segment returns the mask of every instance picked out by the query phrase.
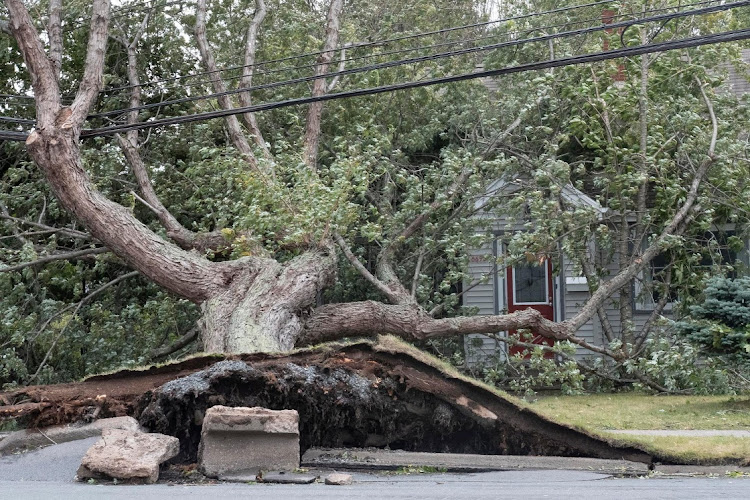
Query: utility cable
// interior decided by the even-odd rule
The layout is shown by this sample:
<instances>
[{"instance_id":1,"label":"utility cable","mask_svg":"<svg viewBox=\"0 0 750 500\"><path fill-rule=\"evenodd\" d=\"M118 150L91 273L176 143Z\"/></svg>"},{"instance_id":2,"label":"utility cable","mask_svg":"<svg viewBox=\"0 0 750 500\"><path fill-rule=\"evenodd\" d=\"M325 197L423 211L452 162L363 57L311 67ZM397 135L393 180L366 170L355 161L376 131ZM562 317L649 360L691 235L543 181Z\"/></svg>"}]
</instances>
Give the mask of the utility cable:
<instances>
[{"instance_id":1,"label":"utility cable","mask_svg":"<svg viewBox=\"0 0 750 500\"><path fill-rule=\"evenodd\" d=\"M513 16L496 20L487 21L460 26L396 37L368 42L355 43L348 46L346 50L354 50L366 47L382 46L400 41L430 36L506 22L553 14L611 3L611 0L603 0L580 5L556 8L550 10ZM257 61L248 65L229 66L212 71L208 71L141 84L141 86L177 80L202 75L206 75L252 67L259 67L271 64L316 56L328 53L328 51L315 51L271 60ZM105 92L129 89L132 85L113 87L101 90ZM711 0L715 2L720 0Z\"/></svg>"},{"instance_id":2,"label":"utility cable","mask_svg":"<svg viewBox=\"0 0 750 500\"><path fill-rule=\"evenodd\" d=\"M89 118L100 118L118 115L133 111L143 110L210 99L247 92L275 88L313 81L318 79L349 75L446 58L453 57L529 43L547 41L565 37L576 36L606 30L615 30L629 26L690 16L706 14L750 5L750 0L746 0L732 3L679 12L623 21L552 34L547 34L537 37L510 41L413 58L387 62L378 64L332 72L317 76L313 75L299 78L262 84L198 96L194 96L147 104L135 107L118 109L89 115Z\"/></svg>"},{"instance_id":3,"label":"utility cable","mask_svg":"<svg viewBox=\"0 0 750 500\"><path fill-rule=\"evenodd\" d=\"M742 30L737 30L658 43L642 45L551 60L529 63L503 68L472 73L468 73L438 78L342 92L315 97L307 97L255 105L227 110L219 110L191 115L154 120L145 122L107 127L82 131L81 138L110 135L126 131L144 129L212 119L238 114L263 111L285 107L339 99L372 95L396 91L457 82L479 78L494 77L523 72L596 62L651 53L750 39L750 27Z\"/></svg>"},{"instance_id":4,"label":"utility cable","mask_svg":"<svg viewBox=\"0 0 750 500\"><path fill-rule=\"evenodd\" d=\"M658 43L654 43L551 60L529 63L497 69L438 78L342 92L315 97L307 97L260 104L228 110L220 110L184 116L168 118L137 123L85 130L81 132L81 138L105 136L132 130L139 130L220 118L227 116L251 112L257 112L291 106L348 98L375 95L390 92L490 77L496 77L510 74L589 63L652 53L750 39L750 27L742 30L737 30ZM29 136L23 132L0 131L0 140L23 141Z\"/></svg>"},{"instance_id":5,"label":"utility cable","mask_svg":"<svg viewBox=\"0 0 750 500\"><path fill-rule=\"evenodd\" d=\"M522 30L510 31L479 37L453 40L429 45L424 45L388 51L335 59L330 62L332 66L342 62L348 63L365 59L379 58L387 56L476 42L494 39L504 36L520 35L524 33L569 27L599 21L602 17L598 17L571 21L555 24L527 28ZM206 71L166 79L154 80L136 85L114 87L99 92L106 93L138 87L145 87L212 74L212 71ZM255 76L264 76L272 74L284 73L296 70L316 68L317 63L309 63L304 65L290 66L269 70L258 70ZM671 11L675 9L692 7L717 3L717 0L710 0L693 3L648 10L638 14L651 14L659 12ZM211 84L212 80L200 80L200 81L181 84L182 89ZM224 72L253 66L251 65L227 67L216 70L215 72ZM243 74L231 77L223 76L224 82L243 78ZM612 19L623 18L633 14L615 14ZM351 46L346 46L341 49L350 50Z\"/></svg>"}]
</instances>

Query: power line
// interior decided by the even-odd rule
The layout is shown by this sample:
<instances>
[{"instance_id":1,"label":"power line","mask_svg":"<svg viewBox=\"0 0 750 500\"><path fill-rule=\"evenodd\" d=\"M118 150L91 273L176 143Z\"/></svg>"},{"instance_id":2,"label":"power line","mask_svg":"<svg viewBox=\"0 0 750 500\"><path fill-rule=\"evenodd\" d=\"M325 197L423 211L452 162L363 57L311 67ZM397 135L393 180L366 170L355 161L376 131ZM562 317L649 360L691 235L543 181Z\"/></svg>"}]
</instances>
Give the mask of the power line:
<instances>
[{"instance_id":1,"label":"power line","mask_svg":"<svg viewBox=\"0 0 750 500\"><path fill-rule=\"evenodd\" d=\"M614 30L648 22L665 21L677 18L711 13L750 5L750 0L746 0L723 5L719 5L686 11L629 20L603 25L594 26L531 38L503 42L499 43L418 57L387 62L361 67L347 69L318 76L313 75L298 78L258 85L198 96L193 96L147 104L135 107L118 109L89 115L89 118L100 118L114 116L133 111L145 110L154 108L210 99L247 92L262 90L304 83L323 78L342 76L424 62L432 60L458 56L535 42L549 41L554 39L580 35L606 30Z\"/></svg>"},{"instance_id":2,"label":"power line","mask_svg":"<svg viewBox=\"0 0 750 500\"><path fill-rule=\"evenodd\" d=\"M285 107L348 98L379 94L389 92L450 83L480 78L492 77L564 66L575 65L658 52L750 39L750 27L742 30L737 30L652 44L648 44L557 59L537 62L473 73L462 74L420 81L347 91L316 97L308 97L261 104L229 110L220 110L185 116L162 119L126 125L120 125L82 131L81 137L95 137L109 135L130 130L144 129L219 118L235 114L263 111ZM0 135L0 139L9 138Z\"/></svg>"},{"instance_id":3,"label":"power line","mask_svg":"<svg viewBox=\"0 0 750 500\"><path fill-rule=\"evenodd\" d=\"M307 97L261 104L227 110L222 110L177 117L167 118L145 122L85 130L81 134L81 138L104 136L132 130L138 130L220 118L235 114L263 111L285 107L348 98L365 96L481 78L494 77L523 72L588 63L665 51L750 39L750 28L657 43L654 43L551 60L543 61L472 73L468 73L420 81L347 91L315 97ZM23 141L29 136L23 132L0 131L0 140Z\"/></svg>"},{"instance_id":4,"label":"power line","mask_svg":"<svg viewBox=\"0 0 750 500\"><path fill-rule=\"evenodd\" d=\"M221 110L178 117L168 118L130 125L120 125L84 131L81 137L89 137L109 134L132 129L150 128L178 123L216 118L234 114L272 109L321 101L366 95L464 80L560 66L590 62L686 47L744 39L747 30L742 30L655 44L644 45L636 47L580 56L574 56L556 60L525 64L513 67L468 74L444 77L420 82L410 82L366 89L361 89L314 98L308 97L268 103L230 110ZM750 1L734 3L705 9L649 18L644 18L586 29L593 32L599 29L613 29L651 21L709 12L747 5ZM21 140L26 135L22 132L0 131L0 139ZM4 117L5 121L21 124L31 121ZM542 39L566 34L539 36ZM334 73L319 77L334 76Z\"/></svg>"},{"instance_id":5,"label":"power line","mask_svg":"<svg viewBox=\"0 0 750 500\"><path fill-rule=\"evenodd\" d=\"M508 31L480 37L453 40L429 45L425 45L363 55L331 60L331 65L343 62L349 62L411 52L493 39L503 36L517 35L534 31L544 31L550 29L580 25L600 20L600 17L596 17L536 27L513 31ZM227 67L212 71L207 71L181 76L141 83L142 84L116 87L100 91L102 93L112 91L129 89L137 87L144 87L207 75L216 72L223 72L241 68L251 67L251 65ZM318 63L311 63L302 65L284 67L272 70L259 70L256 75L261 76L289 72L295 70L312 68L316 67ZM643 11L642 14L649 14L716 3L717 0L704 1ZM182 88L211 84L211 80L199 80L201 81L182 84ZM243 75L221 78L226 81L241 79ZM618 14L611 17L614 19L619 18L625 18L629 14ZM346 46L341 48L349 50L351 46Z\"/></svg>"},{"instance_id":6,"label":"power line","mask_svg":"<svg viewBox=\"0 0 750 500\"><path fill-rule=\"evenodd\" d=\"M352 50L368 47L387 45L394 42L430 36L506 22L553 14L611 3L613 0L603 0L584 4L558 8L545 11L513 16L496 20L488 21L424 32L368 42L355 43L346 48ZM175 81L181 79L241 69L249 67L257 67L325 54L329 51L317 51L274 59L254 62L253 64L245 65L230 66L211 71L202 72L150 82L143 83L139 86ZM135 86L129 85L105 89L101 92L115 91L129 89Z\"/></svg>"},{"instance_id":7,"label":"power line","mask_svg":"<svg viewBox=\"0 0 750 500\"><path fill-rule=\"evenodd\" d=\"M392 42L444 33L509 21L541 16L611 3L611 0L603 0L574 6L558 8L545 11L513 16L501 19L432 31L375 41L349 45L345 49L350 50L371 46L386 45ZM318 51L283 58L261 61L248 65L229 66L212 71L207 71L142 83L138 85L128 85L103 89L99 93L111 92L172 82L222 72L252 67L262 66L322 54L326 52ZM351 61L433 48L494 38L505 35L518 34L529 30L518 30L472 39L464 39L436 44L409 48L375 54L370 54L344 59ZM720 0L708 0L694 3L649 10L643 13L651 13L715 3ZM534 31L575 25L599 19L593 19L574 21L560 24L535 27ZM317 64L310 64L259 72L259 74L268 74L313 67ZM167 7L184 3L179 1L173 1L151 7L144 7L140 10L148 10L159 7ZM33 100L34 96L3 94L0 98L11 98ZM132 10L137 5L145 5L145 1L116 10L112 13ZM731 8L737 4L744 5L743 1L723 6L721 10ZM210 83L209 81L203 81L192 84L186 84L183 86L192 86ZM609 29L618 25L609 24L599 29ZM627 14L617 14L612 18L625 17ZM334 72L321 77L336 76ZM117 110L113 110L110 114L116 114ZM495 46L490 46L487 50L491 50ZM255 90L253 86L246 90ZM336 59L332 64L341 61ZM531 38L530 41L540 41ZM561 36L567 36L564 32Z\"/></svg>"}]
</instances>

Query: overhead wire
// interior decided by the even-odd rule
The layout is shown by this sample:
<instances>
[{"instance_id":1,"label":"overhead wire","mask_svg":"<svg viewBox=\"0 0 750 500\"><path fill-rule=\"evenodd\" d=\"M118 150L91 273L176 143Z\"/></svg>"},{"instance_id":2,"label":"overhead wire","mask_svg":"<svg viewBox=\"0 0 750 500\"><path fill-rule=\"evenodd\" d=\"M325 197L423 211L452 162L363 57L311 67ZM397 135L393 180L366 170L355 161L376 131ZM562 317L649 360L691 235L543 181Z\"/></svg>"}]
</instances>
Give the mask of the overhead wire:
<instances>
[{"instance_id":1,"label":"overhead wire","mask_svg":"<svg viewBox=\"0 0 750 500\"><path fill-rule=\"evenodd\" d=\"M367 47L381 46L400 41L442 34L500 23L565 12L611 3L611 0L603 0L572 6L556 8L550 10L519 15L493 20L413 34L366 42L359 42L348 45L347 50L354 50ZM329 53L331 51L314 51L270 60L257 61L251 64L230 66L211 71L207 71L151 82L155 84L178 80L180 79L212 74L252 67L255 68L272 64L316 56ZM102 89L102 92L130 89L133 85L124 86ZM142 86L149 85L148 81L139 85ZM708 0L714 2L721 0Z\"/></svg>"},{"instance_id":2,"label":"overhead wire","mask_svg":"<svg viewBox=\"0 0 750 500\"><path fill-rule=\"evenodd\" d=\"M225 110L221 110L131 124L119 125L81 131L81 138L109 135L130 130L137 130L219 118L238 114L263 111L285 107L382 93L456 82L480 78L500 76L515 73L588 63L678 49L750 39L750 28L713 34L618 49L524 64L503 68L402 83L384 86L353 90L320 96L299 98Z\"/></svg>"},{"instance_id":3,"label":"overhead wire","mask_svg":"<svg viewBox=\"0 0 750 500\"><path fill-rule=\"evenodd\" d=\"M89 115L89 118L101 118L119 115L129 112L138 111L210 99L242 93L275 88L309 82L323 78L338 77L434 60L441 59L530 43L546 41L607 30L613 30L639 24L669 20L683 17L706 14L743 6L750 6L750 0L745 0L728 4L723 4L686 11L634 19L599 25L558 33L541 35L537 37L515 40L418 57L341 70L320 75L312 75L286 80L256 85L198 96L192 96L108 111Z\"/></svg>"},{"instance_id":4,"label":"overhead wire","mask_svg":"<svg viewBox=\"0 0 750 500\"><path fill-rule=\"evenodd\" d=\"M347 98L374 95L383 93L462 81L473 79L500 76L510 74L600 61L699 46L704 45L750 39L750 28L712 34L623 48L524 64L502 68L449 76L419 81L415 81L370 88L353 90L319 96L291 99L226 110L220 110L190 115L166 118L144 122L84 130L80 133L82 138L103 136L133 130L138 130L219 118L236 114L263 111L285 107ZM27 133L1 131L0 140L11 140L22 141L28 137Z\"/></svg>"},{"instance_id":5,"label":"overhead wire","mask_svg":"<svg viewBox=\"0 0 750 500\"><path fill-rule=\"evenodd\" d=\"M347 50L386 45L394 42L446 33L505 22L565 12L611 3L611 0L602 0L588 3L507 17L501 19L486 21L459 26L378 40L351 44L347 48ZM145 82L138 85L127 85L102 89L100 93L131 89L137 86L142 87L177 81L185 79L251 67L259 67L272 64L320 55L329 51L315 51L302 54L269 60L259 61L249 65L241 65L225 67L212 71L207 71L178 76L170 78ZM145 6L147 2L141 2L120 8L112 11L112 19L117 18L120 13L133 10L133 5L142 6L141 11L153 10L153 9L185 4L185 2L176 0L149 7ZM34 96L20 95L6 95L0 97L26 99L34 100Z\"/></svg>"},{"instance_id":6,"label":"overhead wire","mask_svg":"<svg viewBox=\"0 0 750 500\"><path fill-rule=\"evenodd\" d=\"M480 78L486 76L497 76L507 73L537 69L534 65L542 64L546 67L554 67L566 64L559 61L577 61L577 58L595 58L588 61L569 62L575 64L626 56L619 53L624 50L631 52L621 52L627 55L638 55L633 51L646 46L639 46L634 48L629 48L603 53L572 57L538 63L530 63L514 67L439 78L420 82L411 82L367 89L361 89L323 96L317 100L322 101L362 95L374 94L391 91L462 80L472 78ZM232 114L273 109L280 107L303 104L317 101L308 97L255 105L248 108L237 108L233 110L222 110L196 114L180 117L166 118L127 126L119 125L84 131L81 137L91 137L99 135L105 135L129 129L124 127L149 128L179 123L184 119L191 121L209 119ZM713 12L748 5L750 1L745 2L738 2L666 15L641 18L594 27L586 28L584 32L597 31L603 29L615 29L643 23ZM696 43L692 46L746 38L745 30L721 33L717 35L726 37L717 41L700 41L703 40L714 40L713 36L692 38L665 43ZM581 29L576 31L522 40L514 41L513 44L550 39L554 37L567 36L574 34L581 34ZM12 140L19 140L26 135L22 132L14 132L6 131L1 133L0 138ZM323 78L340 74L348 74L356 70L362 71L362 68L355 68L348 71L332 73L310 78L312 79ZM9 121L19 124L27 124L33 120L12 119L7 117L2 121ZM126 112L140 108L127 108L116 112ZM205 99L214 98L216 94L201 97ZM468 49L470 53L483 47ZM391 63L407 64L407 62L393 61ZM417 61L430 60L429 59L415 58ZM456 53L461 54L466 53L466 49ZM657 44L652 47L662 46L664 44ZM155 103L163 106L167 103ZM499 44L492 44L493 49ZM655 51L672 49L664 48ZM276 86L283 82L275 82ZM18 96L27 98L30 96ZM413 59L408 62L413 63Z\"/></svg>"},{"instance_id":7,"label":"overhead wire","mask_svg":"<svg viewBox=\"0 0 750 500\"><path fill-rule=\"evenodd\" d=\"M379 58L387 56L481 41L493 39L503 36L511 36L534 31L544 31L550 29L573 26L597 21L602 18L599 16L595 18L590 18L540 26L536 27L503 32L474 38L452 40L428 45L423 45L382 52L333 59L330 64L335 65L343 62L348 63L366 59ZM137 87L145 87L208 75L217 72L222 72L251 67L253 65L244 65L221 68L216 71L206 71L164 79L145 82L135 85L129 85L104 89L99 93L131 89ZM291 66L270 70L260 70L254 75L261 76L289 72L301 69L308 69L316 67L318 63L310 63L305 65ZM642 11L641 14L649 14L670 11L676 9L716 3L721 0L706 0L698 2ZM212 80L202 80L195 82L181 83L182 89L210 84ZM223 75L222 80L229 81L243 78L242 75L228 77ZM612 19L623 18L633 14L617 14L612 16ZM352 46L344 46L337 50L350 50Z\"/></svg>"},{"instance_id":8,"label":"overhead wire","mask_svg":"<svg viewBox=\"0 0 750 500\"><path fill-rule=\"evenodd\" d=\"M599 1L503 18L494 20L391 38L348 45L345 50L351 51L358 48L383 45L398 41L434 35L510 21L542 16L611 3L611 1ZM226 67L211 71L206 71L146 82L135 85L127 85L102 89L99 93L107 93L139 87L144 87L173 82L180 80L251 67L257 67L327 53L323 51L316 51L303 54L270 60L260 61L247 65L239 65ZM407 48L381 53L344 58L347 62L427 49L495 38L500 36L518 34L530 30L515 30L472 39L464 39L436 44ZM715 3L721 0L705 0L703 1L642 11L641 14L646 14ZM315 67L315 63L267 71L259 71L258 75L278 73L300 69ZM564 23L536 27L535 31L586 23L587 20L575 20ZM145 11L160 7L165 7L185 3L178 1L174 1L163 4L141 9ZM0 97L26 99L34 100L33 96L19 95L5 95ZM183 88L206 84L210 81L203 81L190 84L182 84ZM130 5L112 12L118 12L131 10ZM630 14L615 14L612 18L624 17ZM590 18L588 21L595 21L600 18ZM331 62L334 64L342 61L338 59ZM608 24L604 29L608 29L612 26ZM145 5L144 1L137 5Z\"/></svg>"}]
</instances>

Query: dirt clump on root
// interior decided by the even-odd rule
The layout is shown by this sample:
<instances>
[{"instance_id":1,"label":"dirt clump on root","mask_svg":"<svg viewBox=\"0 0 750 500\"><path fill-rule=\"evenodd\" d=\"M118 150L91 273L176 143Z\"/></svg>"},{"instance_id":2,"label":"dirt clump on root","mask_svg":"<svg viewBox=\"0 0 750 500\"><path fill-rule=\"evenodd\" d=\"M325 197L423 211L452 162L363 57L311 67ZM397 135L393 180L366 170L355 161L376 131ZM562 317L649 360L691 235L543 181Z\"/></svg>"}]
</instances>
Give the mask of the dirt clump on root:
<instances>
[{"instance_id":1,"label":"dirt clump on root","mask_svg":"<svg viewBox=\"0 0 750 500\"><path fill-rule=\"evenodd\" d=\"M622 459L651 463L652 457L641 449L621 446L542 417L515 400L485 385L456 373L433 358L389 337L381 337L378 342L366 341L302 350L286 355L267 355L261 354L194 358L186 362L143 371L126 371L64 386L37 387L0 395L0 416L10 416L18 409L29 423L64 423L87 418L95 411L98 418L126 414L134 416L149 430L175 436L181 440L180 462L188 463L196 460L202 421L207 408L219 404L229 406L260 406L272 409L296 409L300 415L300 437L302 452L311 447L387 447L411 451L489 454L574 456Z\"/></svg>"}]
</instances>

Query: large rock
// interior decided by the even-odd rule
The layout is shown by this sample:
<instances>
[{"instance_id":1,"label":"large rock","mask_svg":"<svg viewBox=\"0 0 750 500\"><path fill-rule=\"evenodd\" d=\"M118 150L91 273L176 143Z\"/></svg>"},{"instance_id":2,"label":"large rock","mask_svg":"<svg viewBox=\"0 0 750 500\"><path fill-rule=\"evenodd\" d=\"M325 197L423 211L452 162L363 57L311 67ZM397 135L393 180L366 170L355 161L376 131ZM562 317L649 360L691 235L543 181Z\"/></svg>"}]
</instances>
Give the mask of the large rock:
<instances>
[{"instance_id":1,"label":"large rock","mask_svg":"<svg viewBox=\"0 0 750 500\"><path fill-rule=\"evenodd\" d=\"M43 428L31 428L11 433L0 441L0 456L10 454L20 450L56 444L99 436L107 429L120 429L135 432L143 431L137 420L129 416L122 416L97 420L87 424L82 422L68 425L54 426Z\"/></svg>"},{"instance_id":2,"label":"large rock","mask_svg":"<svg viewBox=\"0 0 750 500\"><path fill-rule=\"evenodd\" d=\"M174 437L156 433L148 434L115 429L110 429L102 432L102 439L92 446L85 455L78 471L78 479L82 481L91 478L102 478L123 480L127 482L140 483L154 483L158 480L160 464L179 454L179 440Z\"/></svg>"},{"instance_id":3,"label":"large rock","mask_svg":"<svg viewBox=\"0 0 750 500\"><path fill-rule=\"evenodd\" d=\"M258 408L213 406L207 410L204 418L198 455L201 472L210 477L227 478L238 475L256 474L262 471L294 470L299 467L300 454L299 439L299 416L296 410L273 410Z\"/></svg>"}]
</instances>

